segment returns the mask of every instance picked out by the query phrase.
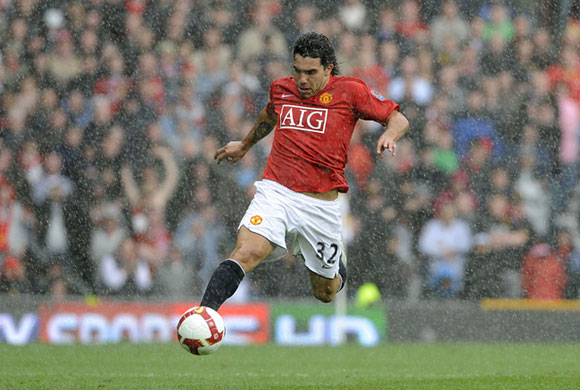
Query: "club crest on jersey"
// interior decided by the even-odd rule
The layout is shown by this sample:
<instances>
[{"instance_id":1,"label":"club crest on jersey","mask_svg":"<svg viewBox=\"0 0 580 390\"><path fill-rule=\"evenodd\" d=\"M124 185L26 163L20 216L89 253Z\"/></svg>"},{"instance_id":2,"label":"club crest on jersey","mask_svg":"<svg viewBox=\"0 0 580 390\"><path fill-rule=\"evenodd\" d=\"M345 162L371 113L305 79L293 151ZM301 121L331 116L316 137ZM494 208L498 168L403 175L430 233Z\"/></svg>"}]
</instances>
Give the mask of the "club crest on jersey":
<instances>
[{"instance_id":1,"label":"club crest on jersey","mask_svg":"<svg viewBox=\"0 0 580 390\"><path fill-rule=\"evenodd\" d=\"M325 131L328 113L328 109L324 108L316 108L303 106L287 105L283 105L280 115L279 126L281 130L288 129L324 133Z\"/></svg>"},{"instance_id":2,"label":"club crest on jersey","mask_svg":"<svg viewBox=\"0 0 580 390\"><path fill-rule=\"evenodd\" d=\"M331 93L326 92L326 93L321 94L319 99L322 104L328 104L332 101L333 97Z\"/></svg>"},{"instance_id":3,"label":"club crest on jersey","mask_svg":"<svg viewBox=\"0 0 580 390\"><path fill-rule=\"evenodd\" d=\"M262 223L263 219L262 217L258 215L255 215L250 218L250 223L253 225L260 225Z\"/></svg>"},{"instance_id":4,"label":"club crest on jersey","mask_svg":"<svg viewBox=\"0 0 580 390\"><path fill-rule=\"evenodd\" d=\"M384 96L383 96L378 92L374 90L371 90L371 94L372 94L378 99L382 101L386 100L385 99Z\"/></svg>"}]
</instances>

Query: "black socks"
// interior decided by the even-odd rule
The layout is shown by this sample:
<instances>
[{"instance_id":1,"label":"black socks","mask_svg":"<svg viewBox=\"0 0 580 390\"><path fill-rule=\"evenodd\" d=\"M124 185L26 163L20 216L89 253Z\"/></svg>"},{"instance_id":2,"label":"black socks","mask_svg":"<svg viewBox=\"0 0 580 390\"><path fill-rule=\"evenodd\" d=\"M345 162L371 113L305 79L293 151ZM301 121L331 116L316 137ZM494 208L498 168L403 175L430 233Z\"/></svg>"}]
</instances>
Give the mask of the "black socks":
<instances>
[{"instance_id":1,"label":"black socks","mask_svg":"<svg viewBox=\"0 0 580 390\"><path fill-rule=\"evenodd\" d=\"M217 311L224 302L234 294L245 275L245 272L237 262L231 259L227 259L221 263L214 272L207 286L201 302L202 307L203 306L209 307Z\"/></svg>"}]
</instances>

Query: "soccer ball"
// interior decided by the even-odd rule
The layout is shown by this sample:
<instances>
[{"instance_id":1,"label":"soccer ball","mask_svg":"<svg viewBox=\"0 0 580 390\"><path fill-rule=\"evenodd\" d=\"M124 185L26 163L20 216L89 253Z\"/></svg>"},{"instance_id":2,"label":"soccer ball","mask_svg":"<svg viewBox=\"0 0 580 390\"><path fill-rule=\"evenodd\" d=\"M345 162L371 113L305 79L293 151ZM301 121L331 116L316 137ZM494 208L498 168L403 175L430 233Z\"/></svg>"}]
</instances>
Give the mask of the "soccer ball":
<instances>
[{"instance_id":1,"label":"soccer ball","mask_svg":"<svg viewBox=\"0 0 580 390\"><path fill-rule=\"evenodd\" d=\"M222 344L225 334L225 328L223 318L214 310L208 307L202 306L197 306L189 309L182 315L177 325L177 338L184 349L195 355L207 355L216 351Z\"/></svg>"}]
</instances>

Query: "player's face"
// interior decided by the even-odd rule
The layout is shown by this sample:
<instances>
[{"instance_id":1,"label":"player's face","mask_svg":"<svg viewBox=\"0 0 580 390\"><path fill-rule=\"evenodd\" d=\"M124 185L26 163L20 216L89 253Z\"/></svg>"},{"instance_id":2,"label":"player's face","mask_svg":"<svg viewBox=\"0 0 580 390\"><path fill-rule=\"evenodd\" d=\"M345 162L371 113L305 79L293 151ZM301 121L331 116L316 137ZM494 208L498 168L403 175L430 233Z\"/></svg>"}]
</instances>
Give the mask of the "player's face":
<instances>
[{"instance_id":1,"label":"player's face","mask_svg":"<svg viewBox=\"0 0 580 390\"><path fill-rule=\"evenodd\" d=\"M325 68L323 66L320 58L303 57L297 53L294 58L293 68L293 72L296 85L302 98L309 98L315 95L326 86L330 78L331 72L333 68L332 64Z\"/></svg>"}]
</instances>

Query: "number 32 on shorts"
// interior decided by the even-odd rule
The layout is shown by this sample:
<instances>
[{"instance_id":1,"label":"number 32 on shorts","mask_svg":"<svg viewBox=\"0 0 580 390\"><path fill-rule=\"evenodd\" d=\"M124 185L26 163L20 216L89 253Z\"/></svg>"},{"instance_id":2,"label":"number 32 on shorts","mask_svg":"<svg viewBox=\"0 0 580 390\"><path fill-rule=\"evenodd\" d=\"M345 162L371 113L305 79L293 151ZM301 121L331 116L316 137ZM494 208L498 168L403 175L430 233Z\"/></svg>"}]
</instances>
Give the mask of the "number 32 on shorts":
<instances>
[{"instance_id":1,"label":"number 32 on shorts","mask_svg":"<svg viewBox=\"0 0 580 390\"><path fill-rule=\"evenodd\" d=\"M337 260L338 249L338 245L333 243L327 246L324 242L317 242L317 257L325 263L329 265L334 265Z\"/></svg>"}]
</instances>

